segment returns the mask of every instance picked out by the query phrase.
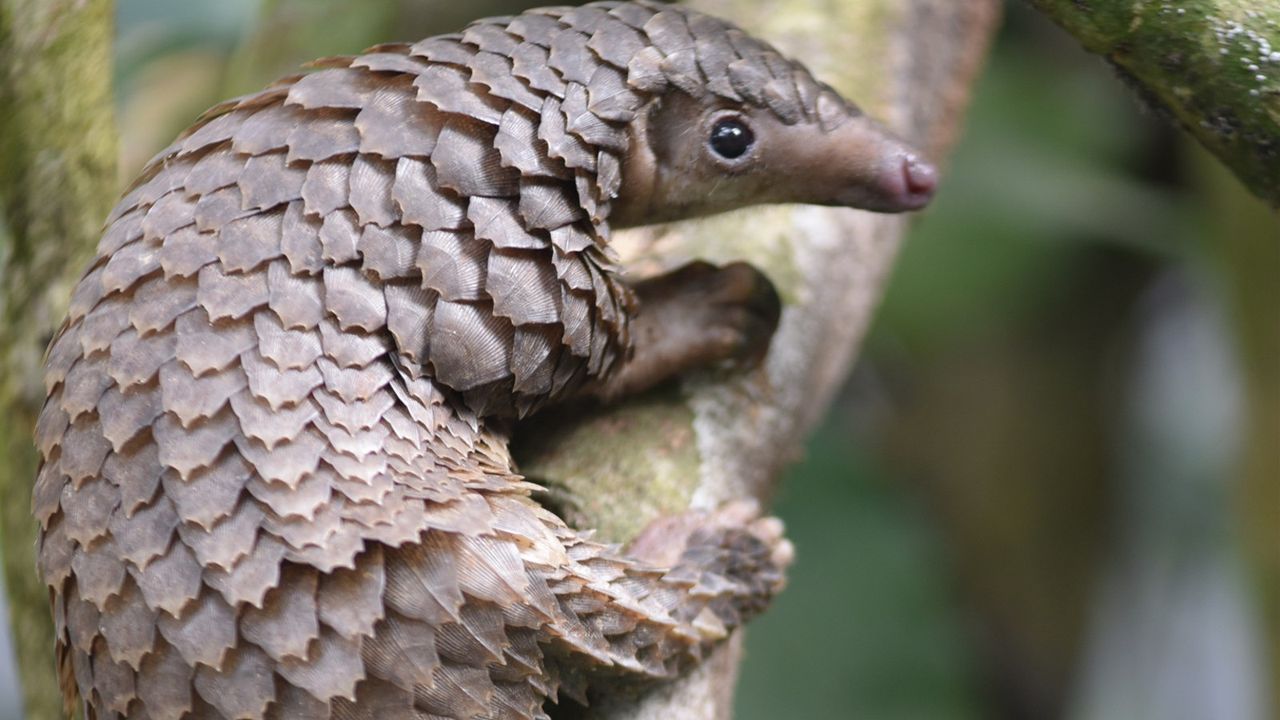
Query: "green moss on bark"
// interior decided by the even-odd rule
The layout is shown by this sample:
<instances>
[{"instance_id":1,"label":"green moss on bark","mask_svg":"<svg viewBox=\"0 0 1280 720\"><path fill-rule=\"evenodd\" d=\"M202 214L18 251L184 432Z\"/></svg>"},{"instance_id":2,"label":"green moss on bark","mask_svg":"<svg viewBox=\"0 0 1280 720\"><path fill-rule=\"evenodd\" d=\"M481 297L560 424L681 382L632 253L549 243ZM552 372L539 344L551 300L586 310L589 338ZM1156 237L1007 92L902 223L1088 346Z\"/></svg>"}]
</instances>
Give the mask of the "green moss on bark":
<instances>
[{"instance_id":1,"label":"green moss on bark","mask_svg":"<svg viewBox=\"0 0 1280 720\"><path fill-rule=\"evenodd\" d=\"M543 483L550 491L550 504L576 526L597 528L605 541L622 543L637 535L652 518L687 510L699 472L700 458L693 430L693 414L674 389L667 389L633 400L624 414L607 408L541 415L528 421L517 435L513 452L522 459L521 470L534 480Z\"/></svg>"},{"instance_id":2,"label":"green moss on bark","mask_svg":"<svg viewBox=\"0 0 1280 720\"><path fill-rule=\"evenodd\" d=\"M1029 0L1079 39L1087 49L1109 59L1152 107L1174 119L1225 163L1253 192L1274 207L1280 207L1280 5L1267 0L1137 0L1086 3L1078 0Z\"/></svg>"}]
</instances>

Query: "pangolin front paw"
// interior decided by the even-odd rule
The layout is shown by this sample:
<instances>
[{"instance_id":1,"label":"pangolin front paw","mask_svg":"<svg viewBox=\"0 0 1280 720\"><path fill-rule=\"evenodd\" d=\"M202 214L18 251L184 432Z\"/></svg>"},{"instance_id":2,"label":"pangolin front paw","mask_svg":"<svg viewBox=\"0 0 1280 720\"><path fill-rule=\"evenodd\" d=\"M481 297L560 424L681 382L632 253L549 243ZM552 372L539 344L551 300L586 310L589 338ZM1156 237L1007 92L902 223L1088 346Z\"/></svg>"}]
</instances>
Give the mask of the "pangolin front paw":
<instances>
[{"instance_id":1,"label":"pangolin front paw","mask_svg":"<svg viewBox=\"0 0 1280 720\"><path fill-rule=\"evenodd\" d=\"M718 266L702 261L695 261L657 278L641 283L636 289L640 296L642 308L660 306L668 316L664 324L666 332L683 332L687 346L700 347L703 365L727 360L744 367L753 367L765 356L781 315L781 300L773 284L764 273L744 261Z\"/></svg>"}]
</instances>

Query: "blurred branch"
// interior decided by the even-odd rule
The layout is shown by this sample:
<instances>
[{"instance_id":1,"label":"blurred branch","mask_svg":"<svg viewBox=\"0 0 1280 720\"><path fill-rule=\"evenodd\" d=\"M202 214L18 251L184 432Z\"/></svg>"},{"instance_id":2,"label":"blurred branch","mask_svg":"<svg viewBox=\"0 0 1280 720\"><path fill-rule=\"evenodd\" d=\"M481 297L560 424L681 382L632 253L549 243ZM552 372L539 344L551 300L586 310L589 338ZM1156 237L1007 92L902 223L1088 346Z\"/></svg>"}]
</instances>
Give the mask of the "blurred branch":
<instances>
[{"instance_id":1,"label":"blurred branch","mask_svg":"<svg viewBox=\"0 0 1280 720\"><path fill-rule=\"evenodd\" d=\"M456 31L470 21L481 17L517 13L529 8L552 3L548 0L473 0L463 3L432 0L282 0L264 0L254 30L236 52L227 71L226 94L233 95L252 91L279 77L298 72L301 64L322 56L356 53L373 44L397 41L414 41L434 35Z\"/></svg>"},{"instance_id":2,"label":"blurred branch","mask_svg":"<svg viewBox=\"0 0 1280 720\"><path fill-rule=\"evenodd\" d=\"M100 226L115 195L116 140L111 89L113 0L0 0L0 179L0 205L7 231L0 229L0 548L3 552L11 616L28 720L51 720L61 715L61 697L54 672L51 624L46 587L35 577L33 554L35 527L30 515L30 493L36 466L31 430L44 395L40 369L42 353L57 321L63 316L71 284L99 235Z\"/></svg>"},{"instance_id":3,"label":"blurred branch","mask_svg":"<svg viewBox=\"0 0 1280 720\"><path fill-rule=\"evenodd\" d=\"M764 369L743 378L706 376L685 381L683 389L592 414L533 420L517 434L519 466L532 477L550 483L574 523L599 529L605 538L623 541L659 514L746 497L769 498L780 470L796 456L809 429L821 418L846 375L877 303L907 223L901 218L814 207L772 207L635 233L615 241L633 270L675 266L694 256L713 260L746 259L769 273L787 304ZM804 0L694 0L693 6L732 20L807 62L815 72L937 158L944 155L957 135L970 89L994 29L1000 4L992 0L877 0L852 4ZM588 716L597 719L709 720L730 717L741 644L729 642L689 676L637 698L618 693L594 700Z\"/></svg>"},{"instance_id":4,"label":"blurred branch","mask_svg":"<svg viewBox=\"0 0 1280 720\"><path fill-rule=\"evenodd\" d=\"M399 0L367 0L360 2L345 0L263 0L252 31L237 49L227 66L225 95L236 95L254 91L279 77L300 72L299 65L321 56L351 54L374 42L388 41Z\"/></svg>"},{"instance_id":5,"label":"blurred branch","mask_svg":"<svg viewBox=\"0 0 1280 720\"><path fill-rule=\"evenodd\" d=\"M1238 522L1255 581L1256 601L1265 631L1262 644L1270 665L1264 677L1269 680L1272 712L1280 711L1280 526L1276 522L1280 499L1280 455L1275 440L1280 437L1280 322L1276 321L1280 301L1280 287L1275 274L1280 265L1280 244L1269 242L1280 234L1280 217L1235 190L1224 172L1197 158L1194 167L1199 186L1206 192L1216 233L1207 248L1223 282L1222 286L1233 320L1245 401L1244 435L1236 507Z\"/></svg>"},{"instance_id":6,"label":"blurred branch","mask_svg":"<svg viewBox=\"0 0 1280 720\"><path fill-rule=\"evenodd\" d=\"M1197 0L1181 2L1148 2L1141 0L1087 3L1076 0L1029 0L1082 42L1086 49L1106 57L1153 108L1168 114L1226 164L1253 192L1274 207L1280 207L1280 6L1270 0Z\"/></svg>"}]
</instances>

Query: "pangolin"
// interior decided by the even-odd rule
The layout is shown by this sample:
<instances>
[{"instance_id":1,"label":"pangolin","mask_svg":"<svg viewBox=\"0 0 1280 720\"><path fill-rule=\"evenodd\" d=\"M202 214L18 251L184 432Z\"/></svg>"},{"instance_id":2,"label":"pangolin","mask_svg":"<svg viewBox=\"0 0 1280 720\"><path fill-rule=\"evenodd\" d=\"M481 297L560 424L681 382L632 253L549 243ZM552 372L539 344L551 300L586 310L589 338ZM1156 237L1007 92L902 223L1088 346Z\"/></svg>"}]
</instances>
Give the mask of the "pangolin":
<instances>
[{"instance_id":1,"label":"pangolin","mask_svg":"<svg viewBox=\"0 0 1280 720\"><path fill-rule=\"evenodd\" d=\"M758 352L777 321L778 301L761 274L745 265L692 265L651 282L628 285L608 248L610 228L678 219L764 202L804 202L902 212L924 206L936 184L932 166L799 65L724 21L674 6L644 1L598 3L477 21L459 33L317 62L311 71L215 107L153 160L115 208L46 359L47 398L35 436L43 460L34 491L39 571L50 589L63 693L91 718L543 718L557 699L586 701L594 680L668 678L765 605L780 586L788 549L776 525L738 509L702 515L629 550L593 541L541 506L506 451L510 421L565 399L633 393L692 366Z\"/></svg>"}]
</instances>

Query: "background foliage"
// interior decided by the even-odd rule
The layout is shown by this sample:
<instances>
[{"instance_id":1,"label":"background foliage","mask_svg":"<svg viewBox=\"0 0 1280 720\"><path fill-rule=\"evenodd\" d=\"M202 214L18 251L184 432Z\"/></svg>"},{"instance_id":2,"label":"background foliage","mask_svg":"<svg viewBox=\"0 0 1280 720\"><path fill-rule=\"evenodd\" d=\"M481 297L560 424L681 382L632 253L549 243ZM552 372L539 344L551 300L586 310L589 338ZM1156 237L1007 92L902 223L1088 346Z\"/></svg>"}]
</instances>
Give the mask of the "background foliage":
<instances>
[{"instance_id":1,"label":"background foliage","mask_svg":"<svg viewBox=\"0 0 1280 720\"><path fill-rule=\"evenodd\" d=\"M775 609L751 627L739 703L739 718L1139 718L1267 718L1276 676L1266 658L1280 655L1280 537L1280 448L1280 222L1191 142L1144 112L1100 60L1085 55L1069 37L1015 3L973 106L968 129L936 205L917 222L857 372L829 421L785 483L777 505L801 554L790 587ZM450 29L465 17L411 17L394 1L236 0L214 3L120 0L116 73L125 178L217 98L251 89L307 58L402 36L404 27ZM458 8L468 16L502 11L503 2L485 0ZM0 718L17 717L2 699L14 697L0 674Z\"/></svg>"}]
</instances>

